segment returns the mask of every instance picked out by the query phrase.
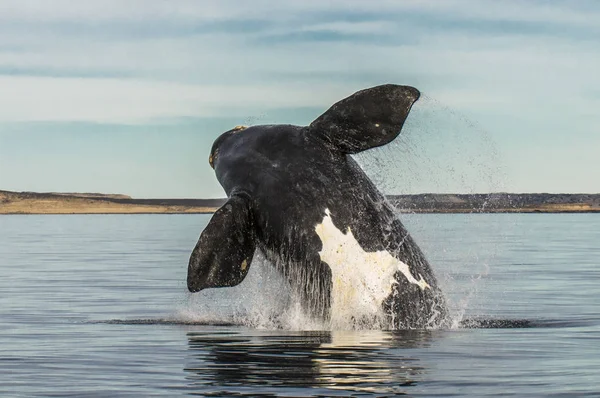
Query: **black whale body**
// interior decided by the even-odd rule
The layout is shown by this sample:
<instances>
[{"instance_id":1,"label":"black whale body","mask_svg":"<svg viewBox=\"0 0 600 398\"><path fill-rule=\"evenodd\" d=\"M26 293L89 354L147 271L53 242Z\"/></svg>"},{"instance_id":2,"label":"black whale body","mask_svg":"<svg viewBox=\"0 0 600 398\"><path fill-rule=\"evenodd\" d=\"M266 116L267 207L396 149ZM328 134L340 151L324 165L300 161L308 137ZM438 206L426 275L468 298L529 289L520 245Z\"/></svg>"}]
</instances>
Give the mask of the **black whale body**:
<instances>
[{"instance_id":1,"label":"black whale body","mask_svg":"<svg viewBox=\"0 0 600 398\"><path fill-rule=\"evenodd\" d=\"M208 288L239 285L248 272L255 250L260 249L273 264L285 275L311 315L327 319L340 307L332 308L335 286L335 304L343 303L348 295L349 305L379 307L374 316L383 317L385 328L419 328L443 325L447 317L445 303L434 275L423 254L397 217L393 209L350 155L371 148L389 143L398 135L413 104L419 97L419 91L409 86L383 85L360 91L337 103L308 126L268 125L235 128L222 134L214 143L209 160L229 199L215 214L203 232L190 258L187 281L189 290L195 292ZM375 280L362 292L355 291L356 284L363 284L359 276L352 275L357 266L353 261L361 261L360 267L369 269L365 278ZM393 271L393 279L383 301L378 286L387 286L387 275ZM363 312L352 318L352 322L369 321L369 314ZM317 233L318 228L337 238L328 238ZM409 274L399 270L404 264L408 265ZM325 246L331 249L329 257L324 256ZM356 256L344 251L356 250Z\"/></svg>"}]
</instances>

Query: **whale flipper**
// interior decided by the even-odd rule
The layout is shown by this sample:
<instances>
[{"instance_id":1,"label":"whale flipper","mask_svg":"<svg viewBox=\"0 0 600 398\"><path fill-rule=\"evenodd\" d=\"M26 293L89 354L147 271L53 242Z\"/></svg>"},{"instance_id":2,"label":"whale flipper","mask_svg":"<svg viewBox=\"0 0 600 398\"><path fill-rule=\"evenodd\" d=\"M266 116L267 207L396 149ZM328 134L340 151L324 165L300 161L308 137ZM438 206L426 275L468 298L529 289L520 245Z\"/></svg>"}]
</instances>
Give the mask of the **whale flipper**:
<instances>
[{"instance_id":1,"label":"whale flipper","mask_svg":"<svg viewBox=\"0 0 600 398\"><path fill-rule=\"evenodd\" d=\"M387 84L360 91L336 103L309 125L310 134L321 138L331 146L347 154L352 154L387 144L397 137L407 117L414 102L418 100L420 93L417 89L409 86Z\"/></svg>"},{"instance_id":2,"label":"whale flipper","mask_svg":"<svg viewBox=\"0 0 600 398\"><path fill-rule=\"evenodd\" d=\"M232 195L230 199L220 208L216 211L206 227L201 234L199 240L192 253L189 261L187 282L190 292L196 292L206 288L235 286L243 280L247 274L256 248L255 236L248 198L240 195Z\"/></svg>"}]
</instances>

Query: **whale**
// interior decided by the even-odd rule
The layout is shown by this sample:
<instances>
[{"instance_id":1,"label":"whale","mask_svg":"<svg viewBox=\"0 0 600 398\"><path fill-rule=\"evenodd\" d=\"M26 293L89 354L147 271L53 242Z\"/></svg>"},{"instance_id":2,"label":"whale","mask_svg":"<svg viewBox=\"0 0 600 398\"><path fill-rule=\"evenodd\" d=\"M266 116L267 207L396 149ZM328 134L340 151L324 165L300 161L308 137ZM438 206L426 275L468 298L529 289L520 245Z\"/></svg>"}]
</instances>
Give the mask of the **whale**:
<instances>
[{"instance_id":1,"label":"whale","mask_svg":"<svg viewBox=\"0 0 600 398\"><path fill-rule=\"evenodd\" d=\"M360 167L352 155L390 143L399 135L413 105L420 97L420 91L411 86L386 84L361 90L337 102L306 127L285 124L238 126L221 134L214 142L209 155L209 163L227 196L227 201L214 214L202 232L190 256L187 275L187 288L193 293L209 288L234 287L244 280L258 251L279 271L306 314L336 327L367 327L371 325L391 329L433 328L448 323L448 312L445 300L433 271L424 254L399 218L398 213Z\"/></svg>"}]
</instances>

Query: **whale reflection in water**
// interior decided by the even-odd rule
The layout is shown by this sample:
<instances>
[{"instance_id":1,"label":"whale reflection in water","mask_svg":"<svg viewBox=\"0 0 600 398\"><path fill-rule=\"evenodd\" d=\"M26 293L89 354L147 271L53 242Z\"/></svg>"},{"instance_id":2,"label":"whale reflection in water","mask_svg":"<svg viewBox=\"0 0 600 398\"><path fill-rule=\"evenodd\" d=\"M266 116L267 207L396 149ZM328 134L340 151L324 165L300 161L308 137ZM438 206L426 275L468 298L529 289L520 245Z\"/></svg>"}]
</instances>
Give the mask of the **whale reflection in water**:
<instances>
[{"instance_id":1,"label":"whale reflection in water","mask_svg":"<svg viewBox=\"0 0 600 398\"><path fill-rule=\"evenodd\" d=\"M188 332L189 358L185 369L190 388L200 393L246 395L257 395L257 386L264 395L282 392L281 388L313 388L316 395L333 395L335 390L342 390L346 392L380 394L405 394L422 380L425 370L417 358L411 357L409 349L423 347L429 345L436 331L424 330L390 331L334 331L294 332L246 330L242 332L224 328Z\"/></svg>"}]
</instances>

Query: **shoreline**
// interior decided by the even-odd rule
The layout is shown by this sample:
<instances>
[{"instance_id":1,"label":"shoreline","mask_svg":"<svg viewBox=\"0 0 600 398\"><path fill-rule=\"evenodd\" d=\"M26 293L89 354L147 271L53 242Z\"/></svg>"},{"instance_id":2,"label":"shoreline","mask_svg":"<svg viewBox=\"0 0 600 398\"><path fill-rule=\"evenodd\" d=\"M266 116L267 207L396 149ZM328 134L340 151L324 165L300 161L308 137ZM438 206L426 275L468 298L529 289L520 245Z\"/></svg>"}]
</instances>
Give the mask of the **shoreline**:
<instances>
[{"instance_id":1,"label":"shoreline","mask_svg":"<svg viewBox=\"0 0 600 398\"><path fill-rule=\"evenodd\" d=\"M214 211L206 212L202 212L197 212L101 212L84 212L45 213L27 212L0 212L0 216L30 216L34 215L43 216L65 216L88 215L97 215L99 216L106 215L185 215L214 214ZM468 214L472 215L483 214L600 214L600 210L570 211L568 210L562 211L526 210L522 211L517 210L503 211L456 211L452 212L436 211L426 211L410 212L400 210L398 214Z\"/></svg>"},{"instance_id":2,"label":"shoreline","mask_svg":"<svg viewBox=\"0 0 600 398\"><path fill-rule=\"evenodd\" d=\"M101 212L91 212L87 211L75 212L67 212L69 211L61 212L4 212L0 211L0 216L12 216L35 215L162 215L175 215L198 214L213 214L217 209L204 211L143 211L139 212L125 211Z\"/></svg>"},{"instance_id":3,"label":"shoreline","mask_svg":"<svg viewBox=\"0 0 600 398\"><path fill-rule=\"evenodd\" d=\"M112 214L213 214L227 199L135 199L125 195L111 195L95 193L44 193L0 191L0 215L31 215ZM600 194L550 194L546 193L534 194L494 193L490 194L431 194L391 195L386 198L401 214L479 214L502 213L542 214L557 213L600 213Z\"/></svg>"}]
</instances>

